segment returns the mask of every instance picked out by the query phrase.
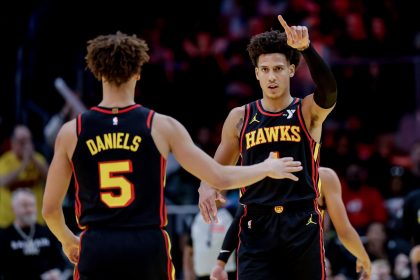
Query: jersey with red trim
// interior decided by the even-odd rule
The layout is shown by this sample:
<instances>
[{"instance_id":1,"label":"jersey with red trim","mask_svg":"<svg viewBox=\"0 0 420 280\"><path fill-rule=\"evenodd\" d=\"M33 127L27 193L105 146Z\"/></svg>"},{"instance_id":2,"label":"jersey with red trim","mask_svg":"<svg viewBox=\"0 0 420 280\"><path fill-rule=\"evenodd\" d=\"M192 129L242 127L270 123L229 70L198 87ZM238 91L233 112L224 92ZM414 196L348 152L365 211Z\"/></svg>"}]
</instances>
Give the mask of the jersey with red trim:
<instances>
[{"instance_id":1,"label":"jersey with red trim","mask_svg":"<svg viewBox=\"0 0 420 280\"><path fill-rule=\"evenodd\" d=\"M166 212L164 200L164 186L165 166L166 162L156 147L151 134L151 129L154 111L137 104L122 108L112 108L94 107L78 116L77 125L78 141L72 159L76 191L76 210L79 226L84 227L162 227L166 225Z\"/></svg>"},{"instance_id":2,"label":"jersey with red trim","mask_svg":"<svg viewBox=\"0 0 420 280\"><path fill-rule=\"evenodd\" d=\"M255 101L246 105L245 116L245 121L241 133L240 145L241 149L241 161L242 165L249 165L259 163L263 161L269 156L270 152L274 152L280 157L291 157L302 162L303 170L298 172L294 173L299 178L299 182L288 179L278 179L266 178L254 184L241 189L240 203L247 205L254 204L270 206L282 205L290 203L311 202L318 196L318 181L319 149L320 145L310 137L303 120L301 108L302 104L300 99L295 98L289 106L281 111L275 113L264 110L260 100Z\"/></svg>"}]
</instances>

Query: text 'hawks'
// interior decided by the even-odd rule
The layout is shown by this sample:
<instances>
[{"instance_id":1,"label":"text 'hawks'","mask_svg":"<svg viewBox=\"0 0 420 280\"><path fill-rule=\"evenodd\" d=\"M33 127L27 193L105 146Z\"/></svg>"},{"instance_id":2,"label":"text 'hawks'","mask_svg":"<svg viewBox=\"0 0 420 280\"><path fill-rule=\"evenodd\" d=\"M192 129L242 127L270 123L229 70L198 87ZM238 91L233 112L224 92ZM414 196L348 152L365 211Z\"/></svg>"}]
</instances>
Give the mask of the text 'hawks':
<instances>
[{"instance_id":1,"label":"text 'hawks'","mask_svg":"<svg viewBox=\"0 0 420 280\"><path fill-rule=\"evenodd\" d=\"M136 135L132 138L129 133L117 132L119 133L109 133L98 136L94 139L90 139L86 141L88 147L91 154L94 155L102 151L110 149L122 149L129 150L133 152L137 151L142 140L140 136Z\"/></svg>"},{"instance_id":2,"label":"text 'hawks'","mask_svg":"<svg viewBox=\"0 0 420 280\"><path fill-rule=\"evenodd\" d=\"M299 126L282 125L278 126L258 128L257 130L251 131L245 134L246 142L246 150L252 147L260 144L273 142L284 141L299 142L301 141L300 128Z\"/></svg>"}]
</instances>

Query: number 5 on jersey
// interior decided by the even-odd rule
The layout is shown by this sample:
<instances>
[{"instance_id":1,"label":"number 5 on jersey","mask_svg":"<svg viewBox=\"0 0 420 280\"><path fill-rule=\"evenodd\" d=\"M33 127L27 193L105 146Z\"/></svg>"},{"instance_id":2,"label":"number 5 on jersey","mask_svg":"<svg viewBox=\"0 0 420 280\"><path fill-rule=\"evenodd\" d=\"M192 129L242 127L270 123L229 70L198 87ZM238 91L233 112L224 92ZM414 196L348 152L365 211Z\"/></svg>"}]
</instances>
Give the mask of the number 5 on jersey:
<instances>
[{"instance_id":1,"label":"number 5 on jersey","mask_svg":"<svg viewBox=\"0 0 420 280\"><path fill-rule=\"evenodd\" d=\"M132 162L129 160L122 161L99 162L100 197L101 201L111 208L126 207L130 205L135 198L134 185L128 180L123 176L114 174L121 173L132 173Z\"/></svg>"}]
</instances>

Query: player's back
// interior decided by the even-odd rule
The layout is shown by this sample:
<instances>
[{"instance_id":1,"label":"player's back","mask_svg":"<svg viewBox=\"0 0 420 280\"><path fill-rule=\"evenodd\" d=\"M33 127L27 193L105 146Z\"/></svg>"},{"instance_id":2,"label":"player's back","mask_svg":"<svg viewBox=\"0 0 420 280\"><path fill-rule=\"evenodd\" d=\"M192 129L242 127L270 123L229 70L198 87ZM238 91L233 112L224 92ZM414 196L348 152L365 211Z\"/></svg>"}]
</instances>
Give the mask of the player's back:
<instances>
[{"instance_id":1,"label":"player's back","mask_svg":"<svg viewBox=\"0 0 420 280\"><path fill-rule=\"evenodd\" d=\"M112 108L94 107L77 117L77 127L78 141L72 159L76 188L76 212L80 226L99 227L110 227L114 228L123 227L137 228L162 227L166 224L166 212L163 193L166 160L161 155L154 143L151 133L151 129L154 111L137 104L122 108Z\"/></svg>"}]
</instances>

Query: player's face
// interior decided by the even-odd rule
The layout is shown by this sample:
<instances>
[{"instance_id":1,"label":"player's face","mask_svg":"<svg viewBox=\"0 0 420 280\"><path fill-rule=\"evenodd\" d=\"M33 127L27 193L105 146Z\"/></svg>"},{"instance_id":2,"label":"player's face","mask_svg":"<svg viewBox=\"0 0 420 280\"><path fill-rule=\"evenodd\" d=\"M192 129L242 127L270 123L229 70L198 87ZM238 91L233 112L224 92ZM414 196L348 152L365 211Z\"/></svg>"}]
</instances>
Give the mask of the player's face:
<instances>
[{"instance_id":1,"label":"player's face","mask_svg":"<svg viewBox=\"0 0 420 280\"><path fill-rule=\"evenodd\" d=\"M276 53L271 54L266 54L260 55L258 62L258 66L259 67L255 68L256 77L259 82L263 92L265 98L275 99L288 97L290 94L289 88L290 84L290 79L294 74L295 69L294 65L290 65L287 60L284 54Z\"/></svg>"}]
</instances>

